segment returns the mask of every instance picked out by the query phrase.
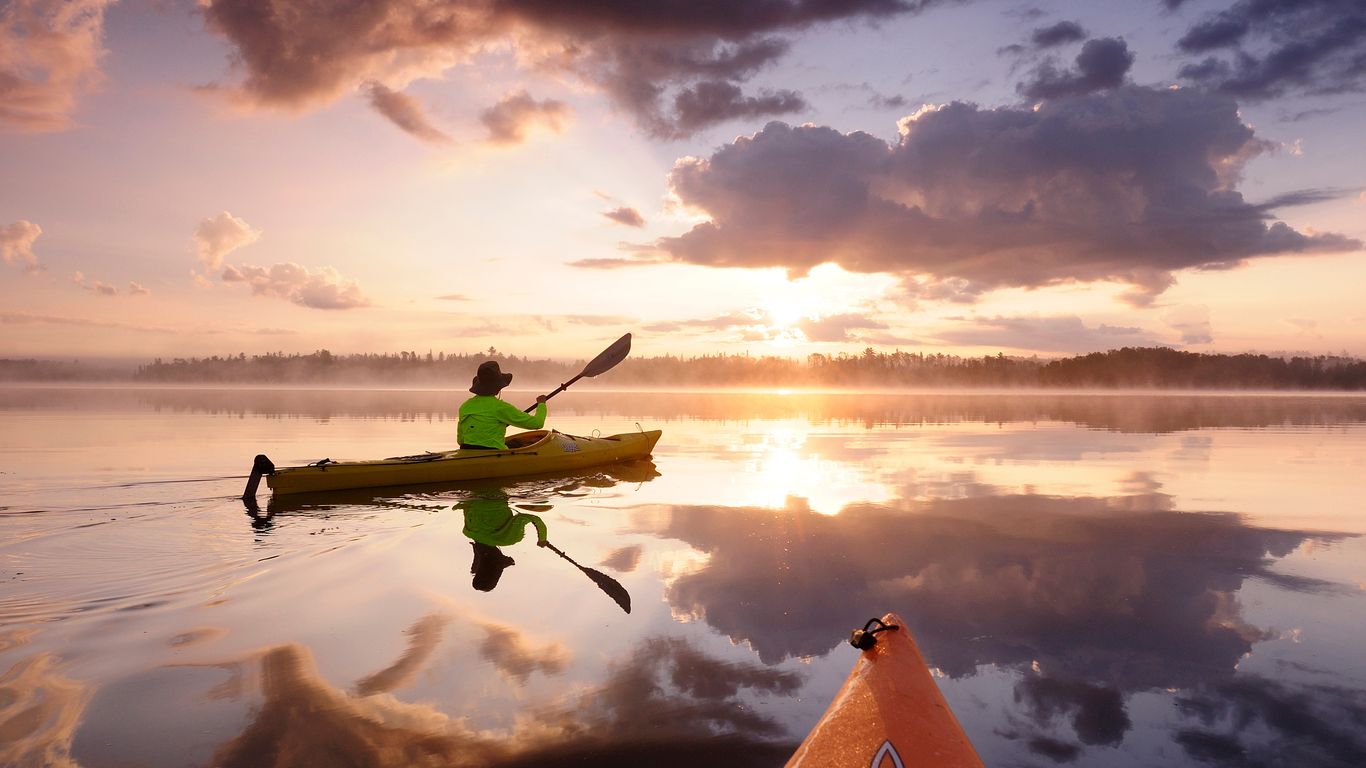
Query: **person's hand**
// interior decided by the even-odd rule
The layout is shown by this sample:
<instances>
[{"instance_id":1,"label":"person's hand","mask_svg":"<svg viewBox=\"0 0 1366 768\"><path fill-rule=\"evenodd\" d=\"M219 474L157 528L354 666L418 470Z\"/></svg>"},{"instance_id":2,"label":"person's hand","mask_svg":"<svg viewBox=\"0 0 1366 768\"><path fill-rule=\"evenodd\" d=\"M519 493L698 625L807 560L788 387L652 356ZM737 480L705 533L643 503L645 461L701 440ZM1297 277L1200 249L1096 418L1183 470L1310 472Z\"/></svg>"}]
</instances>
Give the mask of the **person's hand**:
<instances>
[{"instance_id":1,"label":"person's hand","mask_svg":"<svg viewBox=\"0 0 1366 768\"><path fill-rule=\"evenodd\" d=\"M548 540L537 540L537 547L548 547L550 544Z\"/></svg>"},{"instance_id":2,"label":"person's hand","mask_svg":"<svg viewBox=\"0 0 1366 768\"><path fill-rule=\"evenodd\" d=\"M548 400L548 397L544 395L541 395L536 398L536 402L539 404L544 403Z\"/></svg>"}]
</instances>

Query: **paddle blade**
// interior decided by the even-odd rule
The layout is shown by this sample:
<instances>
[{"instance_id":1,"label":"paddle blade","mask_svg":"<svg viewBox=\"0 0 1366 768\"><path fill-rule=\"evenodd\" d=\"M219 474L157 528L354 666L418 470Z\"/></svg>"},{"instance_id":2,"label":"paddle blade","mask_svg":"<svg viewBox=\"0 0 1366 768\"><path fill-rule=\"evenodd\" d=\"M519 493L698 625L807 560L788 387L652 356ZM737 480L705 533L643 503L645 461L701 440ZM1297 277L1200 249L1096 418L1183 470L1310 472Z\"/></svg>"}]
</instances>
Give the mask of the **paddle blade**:
<instances>
[{"instance_id":1,"label":"paddle blade","mask_svg":"<svg viewBox=\"0 0 1366 768\"><path fill-rule=\"evenodd\" d=\"M597 584L599 588L616 602L628 615L631 611L631 597L622 584L616 580L594 569L580 566L584 573Z\"/></svg>"},{"instance_id":2,"label":"paddle blade","mask_svg":"<svg viewBox=\"0 0 1366 768\"><path fill-rule=\"evenodd\" d=\"M611 369L627 357L630 351L631 343L631 334L628 332L588 363L580 375L586 377L595 377Z\"/></svg>"}]
</instances>

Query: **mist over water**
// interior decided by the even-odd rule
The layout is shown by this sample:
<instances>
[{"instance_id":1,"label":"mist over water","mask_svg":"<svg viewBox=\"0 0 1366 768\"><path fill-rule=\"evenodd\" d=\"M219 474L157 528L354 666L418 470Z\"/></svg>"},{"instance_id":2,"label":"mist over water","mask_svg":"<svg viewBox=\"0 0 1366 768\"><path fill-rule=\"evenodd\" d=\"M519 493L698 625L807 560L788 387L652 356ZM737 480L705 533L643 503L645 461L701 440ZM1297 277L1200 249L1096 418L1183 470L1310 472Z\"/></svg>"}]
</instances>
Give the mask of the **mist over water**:
<instances>
[{"instance_id":1,"label":"mist over water","mask_svg":"<svg viewBox=\"0 0 1366 768\"><path fill-rule=\"evenodd\" d=\"M575 435L664 429L652 461L517 481L409 487L273 500L263 486L261 515L249 516L238 498L253 455L266 452L278 465L410 454L453 447L459 392L350 390L76 389L11 387L0 398L0 765L314 765L341 754L366 765L532 765L779 765L821 714L855 659L843 638L870 617L894 610L906 619L963 726L988 765L1357 765L1366 760L1366 657L1358 638L1366 606L1366 549L1359 482L1366 465L1366 397L1037 393L982 394L568 393L551 401L549 426ZM491 591L475 590L465 509L489 499L543 519L552 542L578 562L617 579L633 598L629 615L571 564L526 540L501 548L512 559ZM536 393L507 391L509 402L530 402Z\"/></svg>"}]
</instances>

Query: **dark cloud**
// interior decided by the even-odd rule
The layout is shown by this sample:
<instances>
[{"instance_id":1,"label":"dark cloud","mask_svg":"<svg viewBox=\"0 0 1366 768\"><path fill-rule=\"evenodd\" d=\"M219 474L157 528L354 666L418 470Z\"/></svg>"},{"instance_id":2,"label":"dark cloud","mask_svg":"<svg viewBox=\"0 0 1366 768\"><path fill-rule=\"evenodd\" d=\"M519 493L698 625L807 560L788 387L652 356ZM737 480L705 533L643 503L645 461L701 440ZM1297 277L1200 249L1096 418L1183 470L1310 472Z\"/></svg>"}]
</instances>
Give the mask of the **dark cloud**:
<instances>
[{"instance_id":1,"label":"dark cloud","mask_svg":"<svg viewBox=\"0 0 1366 768\"><path fill-rule=\"evenodd\" d=\"M1107 325L1087 326L1079 316L1010 317L996 316L974 318L963 327L941 331L935 334L940 340L956 344L1053 352L1090 352L1127 346L1149 346L1161 343L1156 337L1141 328Z\"/></svg>"},{"instance_id":2,"label":"dark cloud","mask_svg":"<svg viewBox=\"0 0 1366 768\"><path fill-rule=\"evenodd\" d=\"M1265 632L1243 621L1235 596L1245 579L1269 572L1272 563L1308 539L1311 534L1249 527L1236 515L1178 512L1164 495L1139 493L1111 499L1005 495L909 503L902 507L851 505L832 516L816 513L797 502L782 510L690 506L674 508L665 518L639 521L664 536L685 542L707 556L706 565L671 581L665 597L678 613L698 617L733 640L750 644L765 662L823 654L841 641L830 625L857 626L868 617L902 606L928 662L952 676L972 675L983 664L1027 667L1036 662L1048 677L1126 692L1163 688L1186 688L1231 677L1239 660ZM1086 711L1115 714L1103 691L1075 688L1095 700ZM1108 743L1118 726L1101 722L1088 725L1088 738Z\"/></svg>"},{"instance_id":3,"label":"dark cloud","mask_svg":"<svg viewBox=\"0 0 1366 768\"><path fill-rule=\"evenodd\" d=\"M1059 763L1074 761L1081 753L1081 749L1078 745L1065 742L1050 737L1036 736L1029 740L1027 746L1031 752Z\"/></svg>"},{"instance_id":4,"label":"dark cloud","mask_svg":"<svg viewBox=\"0 0 1366 768\"><path fill-rule=\"evenodd\" d=\"M643 227L646 222L642 215L634 208L627 206L623 206L604 212L602 215L608 219L627 226L636 227Z\"/></svg>"},{"instance_id":5,"label":"dark cloud","mask_svg":"<svg viewBox=\"0 0 1366 768\"><path fill-rule=\"evenodd\" d=\"M1123 40L1115 37L1088 40L1076 58L1076 69L1072 71L1060 71L1052 61L1046 61L1034 70L1029 81L1020 83L1017 87L1018 92L1031 99L1054 99L1071 96L1077 96L1118 87L1123 84L1125 76L1134 61L1134 57Z\"/></svg>"},{"instance_id":6,"label":"dark cloud","mask_svg":"<svg viewBox=\"0 0 1366 768\"><path fill-rule=\"evenodd\" d=\"M714 80L701 82L683 89L674 98L675 113L672 138L680 138L688 136L705 127L732 119L782 115L804 110L808 106L799 94L789 90L766 91L757 96L745 96L738 85L725 81Z\"/></svg>"},{"instance_id":7,"label":"dark cloud","mask_svg":"<svg viewBox=\"0 0 1366 768\"><path fill-rule=\"evenodd\" d=\"M1178 732L1176 740L1192 758L1214 765L1260 767L1278 765L1357 766L1366 763L1366 691L1327 684L1308 686L1268 679L1257 675L1245 675L1207 686L1177 698L1177 709L1183 716L1198 721Z\"/></svg>"},{"instance_id":8,"label":"dark cloud","mask_svg":"<svg viewBox=\"0 0 1366 768\"><path fill-rule=\"evenodd\" d=\"M392 90L377 82L371 82L365 85L366 93L372 107L383 116L406 132L428 143L445 144L451 143L451 137L431 124L416 100L406 94Z\"/></svg>"},{"instance_id":9,"label":"dark cloud","mask_svg":"<svg viewBox=\"0 0 1366 768\"><path fill-rule=\"evenodd\" d=\"M1071 715L1071 724L1081 743L1089 745L1119 745L1131 725L1119 690L1074 679L1059 679L1032 673L1015 686L1015 701L1023 703L1040 722L1047 723L1057 716Z\"/></svg>"},{"instance_id":10,"label":"dark cloud","mask_svg":"<svg viewBox=\"0 0 1366 768\"><path fill-rule=\"evenodd\" d=\"M496 104L482 112L480 118L488 132L488 141L495 144L517 144L525 140L527 132L534 128L544 127L556 133L563 132L572 118L572 111L566 103L551 99L537 100L524 90L508 94Z\"/></svg>"},{"instance_id":11,"label":"dark cloud","mask_svg":"<svg viewBox=\"0 0 1366 768\"><path fill-rule=\"evenodd\" d=\"M909 100L905 97L899 94L889 96L878 93L873 93L869 98L869 102L870 106L880 109L900 109L906 107L910 104Z\"/></svg>"},{"instance_id":12,"label":"dark cloud","mask_svg":"<svg viewBox=\"0 0 1366 768\"><path fill-rule=\"evenodd\" d=\"M1241 41L1248 31L1249 27L1247 20L1235 17L1217 17L1195 25L1176 43L1183 52L1192 53L1201 52L1233 45Z\"/></svg>"},{"instance_id":13,"label":"dark cloud","mask_svg":"<svg viewBox=\"0 0 1366 768\"><path fill-rule=\"evenodd\" d=\"M255 0L205 0L203 10L208 28L229 40L241 79L221 89L249 105L300 109L329 101L371 80L397 88L417 78L441 76L490 46L510 45L530 68L562 73L597 86L652 136L674 139L728 119L791 113L805 104L794 92L739 94L739 85L783 56L791 46L785 36L817 25L860 19L881 19L918 12L941 0L765 0L741 3L662 2L642 5L604 0L568 3L539 0L379 0L316 11L315 0L276 0L265 13Z\"/></svg>"},{"instance_id":14,"label":"dark cloud","mask_svg":"<svg viewBox=\"0 0 1366 768\"><path fill-rule=\"evenodd\" d=\"M1073 21L1062 21L1049 26L1035 29L1031 36L1031 41L1034 47L1039 49L1050 48L1069 43L1083 40L1087 37L1087 33L1081 25Z\"/></svg>"},{"instance_id":15,"label":"dark cloud","mask_svg":"<svg viewBox=\"0 0 1366 768\"><path fill-rule=\"evenodd\" d=\"M849 271L893 273L934 283L956 279L959 293L974 294L997 288L1111 280L1133 285L1132 302L1146 304L1173 283L1175 270L1227 268L1253 257L1276 254L1345 251L1361 247L1359 241L1331 233L1303 234L1280 222L1269 223L1267 210L1247 203L1235 188L1242 165L1270 147L1240 120L1232 98L1190 89L1158 89L1130 85L1101 93L1044 101L1038 108L1004 107L989 109L957 102L902 120L902 136L894 145L862 132L842 134L830 128L773 123L702 158L682 158L669 175L672 192L684 204L711 217L679 237L662 238L654 245L674 260L713 267L783 267L796 275L832 261Z\"/></svg>"},{"instance_id":16,"label":"dark cloud","mask_svg":"<svg viewBox=\"0 0 1366 768\"><path fill-rule=\"evenodd\" d=\"M1187 54L1221 53L1180 69L1181 77L1250 102L1291 94L1328 94L1366 90L1366 5L1356 0L1299 0L1293 3L1273 0L1242 0L1194 24L1178 42L1178 49Z\"/></svg>"}]
</instances>

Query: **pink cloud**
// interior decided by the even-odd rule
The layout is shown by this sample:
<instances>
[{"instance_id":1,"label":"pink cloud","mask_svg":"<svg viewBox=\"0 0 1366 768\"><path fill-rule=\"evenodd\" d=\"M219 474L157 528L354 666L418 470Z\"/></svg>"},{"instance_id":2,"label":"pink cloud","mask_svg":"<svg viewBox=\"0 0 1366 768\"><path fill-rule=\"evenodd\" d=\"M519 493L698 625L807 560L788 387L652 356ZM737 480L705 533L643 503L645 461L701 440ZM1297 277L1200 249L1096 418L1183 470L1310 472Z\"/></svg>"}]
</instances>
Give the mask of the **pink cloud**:
<instances>
[{"instance_id":1,"label":"pink cloud","mask_svg":"<svg viewBox=\"0 0 1366 768\"><path fill-rule=\"evenodd\" d=\"M0 258L6 264L20 266L28 273L34 273L41 269L31 247L43 231L39 226L26 220L20 220L0 227Z\"/></svg>"},{"instance_id":2,"label":"pink cloud","mask_svg":"<svg viewBox=\"0 0 1366 768\"><path fill-rule=\"evenodd\" d=\"M384 117L406 132L428 143L441 144L448 144L452 142L451 137L434 126L427 117L416 100L404 93L392 90L380 83L372 81L366 84L365 89L371 106Z\"/></svg>"},{"instance_id":3,"label":"pink cloud","mask_svg":"<svg viewBox=\"0 0 1366 768\"><path fill-rule=\"evenodd\" d=\"M562 132L572 118L572 111L566 103L550 99L536 100L527 91L521 90L507 95L496 104L483 112L480 118L488 132L488 142L495 144L516 144L525 141L527 133L534 128L543 127L557 133Z\"/></svg>"},{"instance_id":4,"label":"pink cloud","mask_svg":"<svg viewBox=\"0 0 1366 768\"><path fill-rule=\"evenodd\" d=\"M370 302L362 293L354 281L344 280L332 267L323 267L314 272L296 263L279 263L268 267L245 265L240 267L229 265L224 268L221 277L224 282L243 282L250 286L253 294L281 298L301 306L318 309L348 309L369 306Z\"/></svg>"},{"instance_id":5,"label":"pink cloud","mask_svg":"<svg viewBox=\"0 0 1366 768\"><path fill-rule=\"evenodd\" d=\"M78 96L92 88L101 78L99 61L104 52L101 42L104 10L114 0L11 0L0 7L0 106L0 123L25 132L59 131L70 127Z\"/></svg>"},{"instance_id":6,"label":"pink cloud","mask_svg":"<svg viewBox=\"0 0 1366 768\"><path fill-rule=\"evenodd\" d=\"M254 229L243 220L225 210L215 216L203 219L196 228L192 239L199 258L209 270L213 270L221 266L226 255L239 248L259 240L262 230Z\"/></svg>"}]
</instances>

